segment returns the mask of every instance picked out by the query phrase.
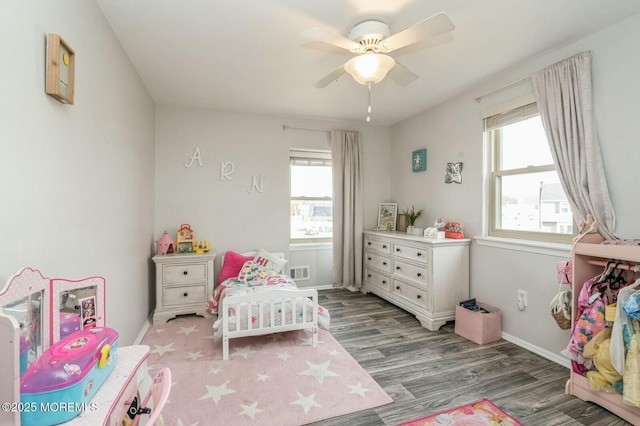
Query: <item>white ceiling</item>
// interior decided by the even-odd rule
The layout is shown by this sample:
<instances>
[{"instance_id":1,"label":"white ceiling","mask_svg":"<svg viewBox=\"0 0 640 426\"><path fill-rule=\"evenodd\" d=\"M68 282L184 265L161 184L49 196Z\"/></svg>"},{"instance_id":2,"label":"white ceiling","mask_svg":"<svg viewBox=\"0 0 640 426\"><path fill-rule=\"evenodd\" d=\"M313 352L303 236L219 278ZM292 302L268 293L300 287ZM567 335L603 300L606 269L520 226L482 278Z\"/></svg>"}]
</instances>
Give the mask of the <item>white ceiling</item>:
<instances>
[{"instance_id":1,"label":"white ceiling","mask_svg":"<svg viewBox=\"0 0 640 426\"><path fill-rule=\"evenodd\" d=\"M640 0L271 0L96 0L157 104L196 107L294 117L364 121L366 116L367 88L358 84L347 74L325 88L317 89L313 84L353 57L347 51L303 38L302 33L313 27L319 27L346 37L351 28L364 20L373 18L386 22L395 33L439 12L445 12L456 27L454 31L429 42L417 44L394 52L390 55L421 77L404 87L387 78L372 88L372 122L389 125L410 117L459 93L491 75L525 59L576 40L634 14L640 12Z\"/></svg>"}]
</instances>

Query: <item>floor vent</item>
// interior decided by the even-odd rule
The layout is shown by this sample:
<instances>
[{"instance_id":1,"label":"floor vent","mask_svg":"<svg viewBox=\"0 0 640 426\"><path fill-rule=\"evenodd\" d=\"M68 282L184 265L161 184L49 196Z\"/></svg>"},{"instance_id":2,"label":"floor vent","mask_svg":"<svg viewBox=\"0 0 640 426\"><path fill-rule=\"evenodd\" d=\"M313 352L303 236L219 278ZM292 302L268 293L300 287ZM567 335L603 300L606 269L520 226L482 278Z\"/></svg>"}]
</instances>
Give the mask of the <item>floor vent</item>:
<instances>
[{"instance_id":1,"label":"floor vent","mask_svg":"<svg viewBox=\"0 0 640 426\"><path fill-rule=\"evenodd\" d=\"M292 267L291 266L289 275L290 275L292 279L299 281L304 280L309 280L309 266L298 266L296 267Z\"/></svg>"}]
</instances>

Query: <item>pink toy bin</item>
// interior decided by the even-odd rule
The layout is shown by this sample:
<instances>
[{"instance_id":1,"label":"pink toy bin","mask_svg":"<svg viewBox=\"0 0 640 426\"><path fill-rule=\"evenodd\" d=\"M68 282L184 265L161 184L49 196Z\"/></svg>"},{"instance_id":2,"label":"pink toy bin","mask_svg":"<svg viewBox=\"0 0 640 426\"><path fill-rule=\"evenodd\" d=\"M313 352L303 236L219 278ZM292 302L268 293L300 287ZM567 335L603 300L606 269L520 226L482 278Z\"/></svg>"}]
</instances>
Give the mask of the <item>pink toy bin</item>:
<instances>
[{"instance_id":1,"label":"pink toy bin","mask_svg":"<svg viewBox=\"0 0 640 426\"><path fill-rule=\"evenodd\" d=\"M97 328L78 330L53 345L30 365L20 380L21 404L31 409L21 411L21 425L26 426L50 426L68 421L85 411L90 410L89 402L114 368L116 363L116 352L118 345L118 332L107 327Z\"/></svg>"},{"instance_id":2,"label":"pink toy bin","mask_svg":"<svg viewBox=\"0 0 640 426\"><path fill-rule=\"evenodd\" d=\"M499 340L501 337L501 318L500 310L489 305L478 303L478 306L488 312L473 311L458 305L456 306L455 319L455 333L469 340L481 345Z\"/></svg>"}]
</instances>

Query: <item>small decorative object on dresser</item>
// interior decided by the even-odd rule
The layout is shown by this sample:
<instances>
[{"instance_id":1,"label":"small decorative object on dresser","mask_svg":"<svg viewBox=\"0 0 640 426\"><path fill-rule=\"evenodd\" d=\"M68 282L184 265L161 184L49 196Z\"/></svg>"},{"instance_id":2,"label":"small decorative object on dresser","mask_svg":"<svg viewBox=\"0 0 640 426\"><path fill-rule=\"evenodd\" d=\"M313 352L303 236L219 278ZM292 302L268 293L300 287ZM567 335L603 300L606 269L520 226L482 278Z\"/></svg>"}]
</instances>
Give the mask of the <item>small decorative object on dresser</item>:
<instances>
[{"instance_id":1,"label":"small decorative object on dresser","mask_svg":"<svg viewBox=\"0 0 640 426\"><path fill-rule=\"evenodd\" d=\"M156 305L153 317L153 323L162 322L181 314L194 314L208 317L207 307L208 300L214 289L214 260L216 256L216 252L210 251L206 254L177 254L173 256L157 256L153 257L156 267Z\"/></svg>"},{"instance_id":2,"label":"small decorative object on dresser","mask_svg":"<svg viewBox=\"0 0 640 426\"><path fill-rule=\"evenodd\" d=\"M175 251L175 243L166 231L165 231L161 238L156 242L157 248L156 255L162 255L173 254Z\"/></svg>"},{"instance_id":3,"label":"small decorative object on dresser","mask_svg":"<svg viewBox=\"0 0 640 426\"><path fill-rule=\"evenodd\" d=\"M421 228L415 228L415 223L420 216L422 215L423 211L422 209L416 212L414 207L412 204L411 209L405 209L402 213L407 219L409 226L407 226L407 233L413 235L418 235L416 236L422 235L424 230Z\"/></svg>"},{"instance_id":4,"label":"small decorative object on dresser","mask_svg":"<svg viewBox=\"0 0 640 426\"><path fill-rule=\"evenodd\" d=\"M178 253L194 253L194 233L189 224L182 224L177 232L177 236L176 245Z\"/></svg>"},{"instance_id":5,"label":"small decorative object on dresser","mask_svg":"<svg viewBox=\"0 0 640 426\"><path fill-rule=\"evenodd\" d=\"M364 278L363 293L371 292L414 314L424 327L434 332L448 321L454 320L456 306L458 302L469 298L469 239L432 239L404 234L373 231L364 231Z\"/></svg>"}]
</instances>

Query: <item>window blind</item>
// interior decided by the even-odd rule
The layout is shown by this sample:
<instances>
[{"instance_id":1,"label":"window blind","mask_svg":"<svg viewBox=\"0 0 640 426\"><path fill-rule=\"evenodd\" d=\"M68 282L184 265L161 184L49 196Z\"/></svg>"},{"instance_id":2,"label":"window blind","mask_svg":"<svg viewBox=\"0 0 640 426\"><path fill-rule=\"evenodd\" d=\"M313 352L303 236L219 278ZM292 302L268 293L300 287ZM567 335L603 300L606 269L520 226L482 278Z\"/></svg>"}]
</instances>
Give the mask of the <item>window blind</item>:
<instances>
[{"instance_id":1,"label":"window blind","mask_svg":"<svg viewBox=\"0 0 640 426\"><path fill-rule=\"evenodd\" d=\"M531 103L499 114L493 115L484 119L484 125L485 131L489 131L533 117L538 115L537 103Z\"/></svg>"}]
</instances>

